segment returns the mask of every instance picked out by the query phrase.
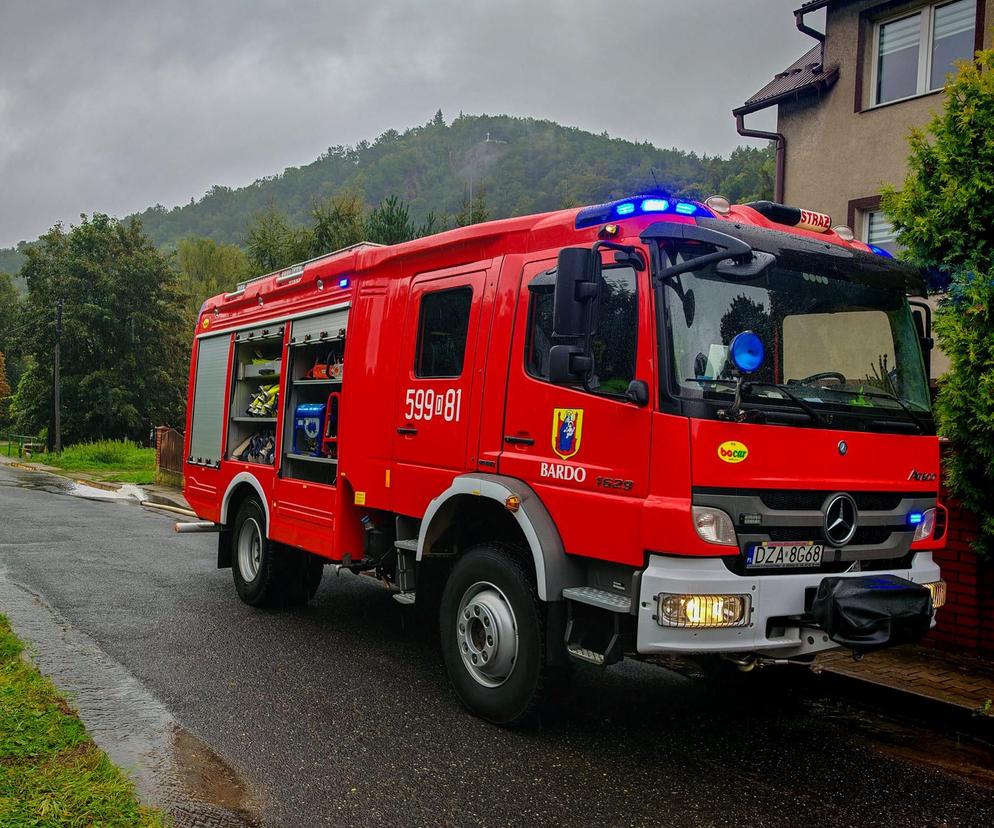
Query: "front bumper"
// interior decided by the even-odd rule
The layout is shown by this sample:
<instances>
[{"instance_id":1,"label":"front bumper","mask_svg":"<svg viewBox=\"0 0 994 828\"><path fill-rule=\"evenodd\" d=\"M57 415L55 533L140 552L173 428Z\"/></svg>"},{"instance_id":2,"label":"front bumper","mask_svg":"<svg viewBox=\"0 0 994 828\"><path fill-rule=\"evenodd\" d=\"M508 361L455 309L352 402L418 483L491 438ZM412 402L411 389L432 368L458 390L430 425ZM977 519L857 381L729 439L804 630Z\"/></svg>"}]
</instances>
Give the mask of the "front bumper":
<instances>
[{"instance_id":1,"label":"front bumper","mask_svg":"<svg viewBox=\"0 0 994 828\"><path fill-rule=\"evenodd\" d=\"M648 566L642 573L637 622L637 651L646 654L673 653L738 653L761 652L768 657L789 658L837 647L824 632L813 627L783 625L777 620L805 614L805 590L817 587L826 574L822 573L784 575L772 574L743 576L730 572L720 559L651 555ZM654 618L657 612L656 596L661 593L690 594L746 594L750 596L751 612L748 624L740 627L698 629L660 626ZM931 551L914 554L910 568L885 570L890 574L921 584L940 580L939 567L933 562ZM868 573L852 572L851 577L860 577Z\"/></svg>"}]
</instances>

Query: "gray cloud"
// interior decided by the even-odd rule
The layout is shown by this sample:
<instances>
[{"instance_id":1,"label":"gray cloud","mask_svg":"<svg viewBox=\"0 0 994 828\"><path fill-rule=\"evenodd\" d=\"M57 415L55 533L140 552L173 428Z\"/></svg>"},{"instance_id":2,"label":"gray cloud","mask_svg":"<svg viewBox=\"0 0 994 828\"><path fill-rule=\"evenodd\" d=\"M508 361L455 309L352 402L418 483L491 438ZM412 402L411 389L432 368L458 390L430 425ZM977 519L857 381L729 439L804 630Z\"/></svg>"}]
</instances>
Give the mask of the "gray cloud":
<instances>
[{"instance_id":1,"label":"gray cloud","mask_svg":"<svg viewBox=\"0 0 994 828\"><path fill-rule=\"evenodd\" d=\"M550 119L598 132L706 153L726 153L745 140L736 135L729 112L812 44L794 29L791 10L800 0L630 0L624 3L583 0L468 0L250 3L221 0L204 3L7 1L0 11L0 246L36 236L57 221L73 221L80 212L105 211L119 216L159 202L170 206L199 196L212 184L239 186L292 165L309 162L329 146L373 138L384 130L426 122L439 107L450 118L459 113L504 113Z\"/></svg>"}]
</instances>

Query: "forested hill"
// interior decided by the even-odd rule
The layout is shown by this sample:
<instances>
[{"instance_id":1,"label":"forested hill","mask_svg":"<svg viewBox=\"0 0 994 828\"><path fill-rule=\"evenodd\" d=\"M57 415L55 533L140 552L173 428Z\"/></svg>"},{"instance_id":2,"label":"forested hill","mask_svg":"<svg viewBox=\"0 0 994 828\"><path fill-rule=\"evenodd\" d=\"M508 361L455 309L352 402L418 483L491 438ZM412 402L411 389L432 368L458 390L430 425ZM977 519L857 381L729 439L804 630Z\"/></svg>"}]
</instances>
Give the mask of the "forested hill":
<instances>
[{"instance_id":1,"label":"forested hill","mask_svg":"<svg viewBox=\"0 0 994 828\"><path fill-rule=\"evenodd\" d=\"M651 188L700 198L719 192L735 201L773 197L773 156L770 148L740 147L725 159L598 135L547 121L498 115L460 116L447 125L440 111L429 123L400 132L389 130L371 143L364 141L353 147L335 146L307 166L291 168L238 189L216 186L198 201L168 209L158 204L139 214L145 230L160 247L172 249L181 239L195 235L244 246L251 219L272 205L296 224L308 224L312 205L349 187L355 187L371 207L392 194L409 203L411 220L419 223L431 210L442 227L451 227L468 202L472 185L474 203L483 188L486 216L493 218L527 214L591 203ZM0 249L0 271L16 273L25 257L12 249Z\"/></svg>"},{"instance_id":2,"label":"forested hill","mask_svg":"<svg viewBox=\"0 0 994 828\"><path fill-rule=\"evenodd\" d=\"M297 224L308 223L311 206L349 187L356 187L370 206L393 194L408 202L412 219L419 223L430 210L441 216L443 226L450 226L468 199L471 182L475 200L482 185L490 218L529 214L594 202L657 186L673 193L703 197L719 191L734 201L772 197L773 159L768 148L738 148L726 159L611 138L545 121L505 116L459 116L448 126L439 112L430 123L401 132L389 130L371 143L364 141L354 147L334 146L314 162L238 189L214 187L200 201L171 209L155 206L140 214L146 231L158 245L170 247L191 234L243 245L252 217L273 205Z\"/></svg>"}]
</instances>

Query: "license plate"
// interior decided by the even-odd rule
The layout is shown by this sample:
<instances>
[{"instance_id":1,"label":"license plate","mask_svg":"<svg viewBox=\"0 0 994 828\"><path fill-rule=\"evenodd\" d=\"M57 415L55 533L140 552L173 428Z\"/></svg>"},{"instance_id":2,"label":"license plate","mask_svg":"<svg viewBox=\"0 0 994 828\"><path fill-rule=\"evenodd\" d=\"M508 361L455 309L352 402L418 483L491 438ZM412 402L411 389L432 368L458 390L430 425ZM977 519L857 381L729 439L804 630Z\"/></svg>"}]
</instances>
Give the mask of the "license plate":
<instances>
[{"instance_id":1,"label":"license plate","mask_svg":"<svg viewBox=\"0 0 994 828\"><path fill-rule=\"evenodd\" d=\"M772 544L758 544L750 547L747 553L746 563L748 567L757 568L794 568L818 566L822 563L823 544L806 543Z\"/></svg>"}]
</instances>

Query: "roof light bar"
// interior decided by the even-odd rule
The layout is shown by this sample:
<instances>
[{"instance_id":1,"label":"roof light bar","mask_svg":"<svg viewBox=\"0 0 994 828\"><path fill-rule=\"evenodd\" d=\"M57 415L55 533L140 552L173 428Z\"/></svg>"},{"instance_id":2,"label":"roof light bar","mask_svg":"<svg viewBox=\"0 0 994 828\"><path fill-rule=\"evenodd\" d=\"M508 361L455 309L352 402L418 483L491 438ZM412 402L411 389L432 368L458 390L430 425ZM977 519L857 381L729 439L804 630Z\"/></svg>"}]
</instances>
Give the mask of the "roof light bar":
<instances>
[{"instance_id":1,"label":"roof light bar","mask_svg":"<svg viewBox=\"0 0 994 828\"><path fill-rule=\"evenodd\" d=\"M882 248L875 245L870 244L868 246L873 253L880 256L893 259L893 255L888 251Z\"/></svg>"},{"instance_id":2,"label":"roof light bar","mask_svg":"<svg viewBox=\"0 0 994 828\"><path fill-rule=\"evenodd\" d=\"M715 217L714 213L708 208L696 202L656 196L635 196L625 199L584 207L576 215L575 228L579 229L610 222L620 217L624 217L651 214L671 214L692 217Z\"/></svg>"}]
</instances>

